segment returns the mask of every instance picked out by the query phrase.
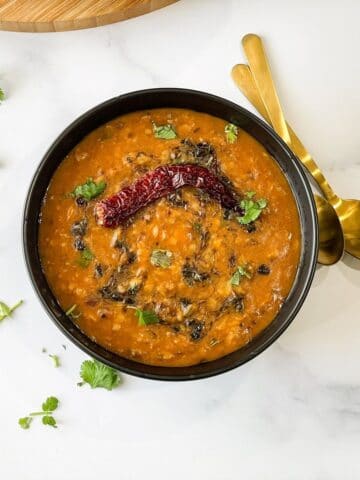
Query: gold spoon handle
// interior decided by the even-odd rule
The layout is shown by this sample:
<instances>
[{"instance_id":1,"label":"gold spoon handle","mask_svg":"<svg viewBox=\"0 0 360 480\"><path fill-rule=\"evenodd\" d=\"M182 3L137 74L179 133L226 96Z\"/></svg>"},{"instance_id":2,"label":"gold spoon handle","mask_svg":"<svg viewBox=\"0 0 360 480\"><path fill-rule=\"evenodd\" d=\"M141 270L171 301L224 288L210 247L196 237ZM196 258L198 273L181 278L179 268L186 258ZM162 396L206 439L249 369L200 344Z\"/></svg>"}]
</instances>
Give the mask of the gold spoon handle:
<instances>
[{"instance_id":1,"label":"gold spoon handle","mask_svg":"<svg viewBox=\"0 0 360 480\"><path fill-rule=\"evenodd\" d=\"M243 48L247 57L254 80L263 102L271 122L275 130L287 144L290 144L290 137L280 103L273 80L269 64L266 57L262 41L256 34L249 34L242 38L242 42Z\"/></svg>"},{"instance_id":2,"label":"gold spoon handle","mask_svg":"<svg viewBox=\"0 0 360 480\"><path fill-rule=\"evenodd\" d=\"M295 133L286 122L282 110L281 106L271 74L265 51L260 37L254 34L248 34L243 39L243 45L245 53L248 58L251 70L246 65L238 65L233 68L233 78L235 82L242 91L246 90L246 83L251 86L251 99L245 93L249 100L266 120L273 126L275 130L281 137L292 149L314 178L330 203L335 206L339 200L318 166ZM260 110L255 106L259 104L259 98L262 105ZM262 114L266 112L266 117ZM256 99L256 103L252 102Z\"/></svg>"}]
</instances>

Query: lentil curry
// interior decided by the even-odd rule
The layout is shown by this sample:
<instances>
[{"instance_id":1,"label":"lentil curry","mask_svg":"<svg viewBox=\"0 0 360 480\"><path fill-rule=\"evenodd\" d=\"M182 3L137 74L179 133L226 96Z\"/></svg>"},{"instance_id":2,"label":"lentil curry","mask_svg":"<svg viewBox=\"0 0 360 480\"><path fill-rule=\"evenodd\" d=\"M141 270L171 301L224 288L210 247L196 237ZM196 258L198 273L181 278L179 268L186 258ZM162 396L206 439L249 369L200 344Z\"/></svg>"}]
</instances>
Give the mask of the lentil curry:
<instances>
[{"instance_id":1,"label":"lentil curry","mask_svg":"<svg viewBox=\"0 0 360 480\"><path fill-rule=\"evenodd\" d=\"M301 249L299 216L291 189L276 162L256 140L234 125L206 114L183 109L157 109L124 115L93 131L72 150L55 172L43 202L39 230L39 250L43 268L49 284L60 305L82 331L99 344L120 355L143 363L164 366L186 366L219 358L247 344L275 318L291 288L296 274Z\"/></svg>"}]
</instances>

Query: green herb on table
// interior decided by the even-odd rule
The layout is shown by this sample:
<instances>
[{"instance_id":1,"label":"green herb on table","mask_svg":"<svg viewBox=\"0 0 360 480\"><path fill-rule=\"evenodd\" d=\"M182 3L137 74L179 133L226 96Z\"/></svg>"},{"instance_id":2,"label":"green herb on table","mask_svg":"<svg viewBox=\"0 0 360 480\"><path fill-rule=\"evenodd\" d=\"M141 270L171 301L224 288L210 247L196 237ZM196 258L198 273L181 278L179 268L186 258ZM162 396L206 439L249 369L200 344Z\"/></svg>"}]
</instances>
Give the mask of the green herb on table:
<instances>
[{"instance_id":1,"label":"green herb on table","mask_svg":"<svg viewBox=\"0 0 360 480\"><path fill-rule=\"evenodd\" d=\"M84 184L76 186L74 190L69 194L74 198L84 198L87 202L95 198L100 195L104 191L106 187L106 183L103 181L98 182L100 183L95 183L92 178L88 178Z\"/></svg>"},{"instance_id":2,"label":"green herb on table","mask_svg":"<svg viewBox=\"0 0 360 480\"><path fill-rule=\"evenodd\" d=\"M56 368L57 368L61 365L59 356L54 354L49 354L49 356L53 361L55 369Z\"/></svg>"},{"instance_id":3,"label":"green herb on table","mask_svg":"<svg viewBox=\"0 0 360 480\"><path fill-rule=\"evenodd\" d=\"M56 420L53 416L53 412L57 409L59 404L59 400L56 397L52 396L48 397L42 405L42 410L40 411L30 413L28 416L20 418L18 421L19 426L24 429L29 429L34 416L42 416L42 424L50 426L54 428L57 428Z\"/></svg>"},{"instance_id":4,"label":"green herb on table","mask_svg":"<svg viewBox=\"0 0 360 480\"><path fill-rule=\"evenodd\" d=\"M230 123L226 125L224 129L227 143L233 144L237 140L238 132L238 127L235 125L231 123Z\"/></svg>"},{"instance_id":5,"label":"green herb on table","mask_svg":"<svg viewBox=\"0 0 360 480\"><path fill-rule=\"evenodd\" d=\"M5 318L11 316L15 309L17 309L23 302L23 300L20 300L19 302L14 305L15 306L10 307L5 303L0 301L0 321L1 321Z\"/></svg>"},{"instance_id":6,"label":"green herb on table","mask_svg":"<svg viewBox=\"0 0 360 480\"><path fill-rule=\"evenodd\" d=\"M32 423L33 418L28 416L29 417L23 417L18 420L18 424L19 424L21 428L25 429L29 429L30 427L31 421Z\"/></svg>"},{"instance_id":7,"label":"green herb on table","mask_svg":"<svg viewBox=\"0 0 360 480\"><path fill-rule=\"evenodd\" d=\"M163 268L166 268L170 266L172 262L172 259L173 255L171 251L157 249L159 250L153 250L150 257L150 261L152 265Z\"/></svg>"},{"instance_id":8,"label":"green herb on table","mask_svg":"<svg viewBox=\"0 0 360 480\"><path fill-rule=\"evenodd\" d=\"M250 279L251 277L250 271L249 273L244 266L238 266L236 270L232 276L230 281L231 285L236 286L238 286L243 278L247 278Z\"/></svg>"},{"instance_id":9,"label":"green herb on table","mask_svg":"<svg viewBox=\"0 0 360 480\"><path fill-rule=\"evenodd\" d=\"M117 371L112 368L107 366L100 362L96 360L87 360L82 363L80 373L83 382L77 383L81 387L84 383L88 383L92 388L104 388L108 390L111 390L117 387L120 383L120 377Z\"/></svg>"},{"instance_id":10,"label":"green herb on table","mask_svg":"<svg viewBox=\"0 0 360 480\"><path fill-rule=\"evenodd\" d=\"M74 304L65 312L65 316L66 315L72 319L74 320L80 317L81 315L81 313L80 312L76 313L77 306L78 305ZM65 349L64 345L63 346Z\"/></svg>"},{"instance_id":11,"label":"green herb on table","mask_svg":"<svg viewBox=\"0 0 360 480\"><path fill-rule=\"evenodd\" d=\"M240 201L240 206L244 211L244 215L237 218L240 224L245 225L255 221L261 214L263 210L267 205L267 200L262 198L263 199L255 200L253 198L256 192L248 192L245 194L245 198Z\"/></svg>"},{"instance_id":12,"label":"green herb on table","mask_svg":"<svg viewBox=\"0 0 360 480\"><path fill-rule=\"evenodd\" d=\"M5 99L5 95L4 91L0 88L0 102L4 101Z\"/></svg>"},{"instance_id":13,"label":"green herb on table","mask_svg":"<svg viewBox=\"0 0 360 480\"><path fill-rule=\"evenodd\" d=\"M84 250L81 251L79 260L78 261L79 265L83 268L87 268L95 257L95 256L91 250L87 247L85 247Z\"/></svg>"},{"instance_id":14,"label":"green herb on table","mask_svg":"<svg viewBox=\"0 0 360 480\"><path fill-rule=\"evenodd\" d=\"M162 139L169 140L177 138L177 134L173 126L169 124L157 126L153 121L153 128L154 136L157 138Z\"/></svg>"}]
</instances>

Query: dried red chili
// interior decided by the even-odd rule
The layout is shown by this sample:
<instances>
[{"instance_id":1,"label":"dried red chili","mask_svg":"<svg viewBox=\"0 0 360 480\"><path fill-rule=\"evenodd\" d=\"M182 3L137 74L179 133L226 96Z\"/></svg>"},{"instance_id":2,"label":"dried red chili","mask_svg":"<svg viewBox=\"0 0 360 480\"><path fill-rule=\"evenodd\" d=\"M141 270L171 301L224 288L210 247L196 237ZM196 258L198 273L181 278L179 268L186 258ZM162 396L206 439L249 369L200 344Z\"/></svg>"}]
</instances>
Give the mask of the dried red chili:
<instances>
[{"instance_id":1,"label":"dried red chili","mask_svg":"<svg viewBox=\"0 0 360 480\"><path fill-rule=\"evenodd\" d=\"M131 185L124 188L116 194L108 198L98 202L95 207L95 215L98 224L107 227L115 227L122 223L135 213L141 208L153 201L167 195L175 190L184 186L190 186L201 189L208 193L211 197L220 202L224 208L236 211L241 214L242 210L239 206L239 199L233 190L223 181L217 176L206 168L198 165L190 164L181 164L179 165L166 165L157 167L156 169L146 174Z\"/></svg>"}]
</instances>

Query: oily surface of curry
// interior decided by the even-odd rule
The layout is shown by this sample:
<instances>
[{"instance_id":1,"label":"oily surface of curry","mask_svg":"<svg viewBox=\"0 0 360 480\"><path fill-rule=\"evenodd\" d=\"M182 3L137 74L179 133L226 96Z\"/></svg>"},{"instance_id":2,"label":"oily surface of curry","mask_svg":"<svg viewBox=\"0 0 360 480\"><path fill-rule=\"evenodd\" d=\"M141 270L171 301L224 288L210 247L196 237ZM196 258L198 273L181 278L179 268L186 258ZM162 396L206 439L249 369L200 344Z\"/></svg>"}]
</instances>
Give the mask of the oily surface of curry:
<instances>
[{"instance_id":1,"label":"oily surface of curry","mask_svg":"<svg viewBox=\"0 0 360 480\"><path fill-rule=\"evenodd\" d=\"M43 203L39 229L39 249L43 268L51 288L63 309L88 336L111 351L143 363L166 366L190 365L219 358L245 345L274 319L291 288L297 271L301 247L299 218L295 201L287 181L274 160L257 141L241 130L229 141L224 131L227 122L209 115L181 109L158 109L128 114L118 118L92 132L65 158L54 175ZM256 220L244 225L201 190L185 187L141 209L128 221L116 229L106 228L97 224L94 215L95 203L129 185L146 173L161 165L196 159L192 151L199 142L208 147L200 160L211 161L215 155L222 174L229 179L240 196L250 199L266 199L266 206ZM98 196L90 200L70 193L88 180L103 186ZM155 137L153 125L170 125L177 134L176 138L167 139Z\"/></svg>"}]
</instances>

